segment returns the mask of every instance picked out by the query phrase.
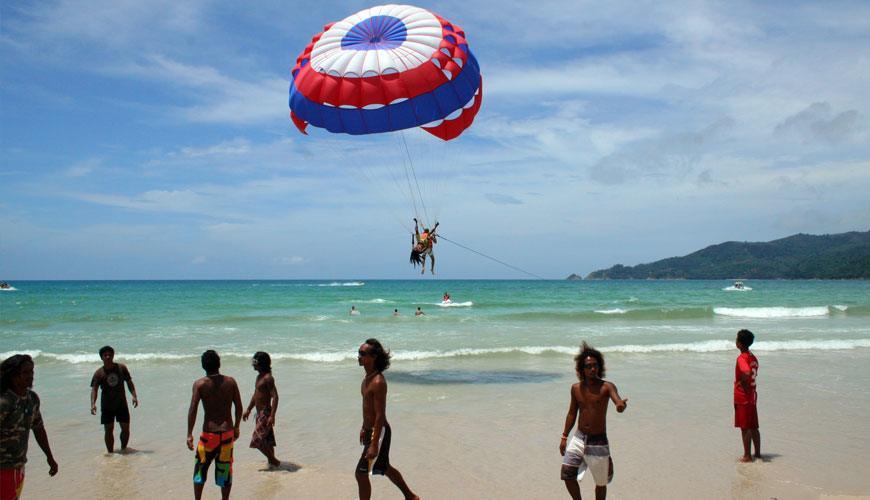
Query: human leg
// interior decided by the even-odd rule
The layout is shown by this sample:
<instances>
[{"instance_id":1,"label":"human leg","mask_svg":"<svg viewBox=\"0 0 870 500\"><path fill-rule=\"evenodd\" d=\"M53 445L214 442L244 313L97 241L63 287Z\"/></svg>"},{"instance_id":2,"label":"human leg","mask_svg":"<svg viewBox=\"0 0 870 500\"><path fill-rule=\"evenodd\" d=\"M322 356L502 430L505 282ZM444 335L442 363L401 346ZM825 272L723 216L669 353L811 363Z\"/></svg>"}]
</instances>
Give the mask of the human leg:
<instances>
[{"instance_id":1,"label":"human leg","mask_svg":"<svg viewBox=\"0 0 870 500\"><path fill-rule=\"evenodd\" d=\"M758 428L756 428L751 430L751 439L754 444L755 452L755 458L761 458L760 445L760 433Z\"/></svg>"},{"instance_id":2,"label":"human leg","mask_svg":"<svg viewBox=\"0 0 870 500\"><path fill-rule=\"evenodd\" d=\"M106 448L108 453L112 453L114 446L114 420L108 423L104 423L104 440Z\"/></svg>"},{"instance_id":3,"label":"human leg","mask_svg":"<svg viewBox=\"0 0 870 500\"><path fill-rule=\"evenodd\" d=\"M120 436L121 446L121 450L125 450L128 444L130 435L130 422L124 423L119 423L121 429Z\"/></svg>"},{"instance_id":4,"label":"human leg","mask_svg":"<svg viewBox=\"0 0 870 500\"><path fill-rule=\"evenodd\" d=\"M371 497L371 486L368 474L357 471L355 475L358 485L359 500L369 500Z\"/></svg>"},{"instance_id":5,"label":"human leg","mask_svg":"<svg viewBox=\"0 0 870 500\"><path fill-rule=\"evenodd\" d=\"M565 479L564 483L570 495L573 500L580 500L581 496L579 482L575 479Z\"/></svg>"},{"instance_id":6,"label":"human leg","mask_svg":"<svg viewBox=\"0 0 870 500\"><path fill-rule=\"evenodd\" d=\"M406 500L411 500L419 498L413 493L404 480L402 475L398 470L391 466L389 466L385 473L385 474L402 492Z\"/></svg>"},{"instance_id":7,"label":"human leg","mask_svg":"<svg viewBox=\"0 0 870 500\"><path fill-rule=\"evenodd\" d=\"M751 462L752 458L750 452L751 435L752 433L751 429L745 429L741 428L741 435L744 453L742 457L740 458L740 462Z\"/></svg>"}]
</instances>

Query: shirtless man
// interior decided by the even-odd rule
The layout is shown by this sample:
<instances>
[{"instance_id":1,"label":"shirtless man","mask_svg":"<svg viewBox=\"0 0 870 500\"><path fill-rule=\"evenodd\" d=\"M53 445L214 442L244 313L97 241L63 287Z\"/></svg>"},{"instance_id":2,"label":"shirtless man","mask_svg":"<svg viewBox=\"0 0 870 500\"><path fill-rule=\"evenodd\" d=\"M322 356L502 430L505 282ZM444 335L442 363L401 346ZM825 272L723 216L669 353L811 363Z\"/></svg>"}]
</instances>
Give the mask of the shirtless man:
<instances>
[{"instance_id":1,"label":"shirtless man","mask_svg":"<svg viewBox=\"0 0 870 500\"><path fill-rule=\"evenodd\" d=\"M391 430L385 416L387 389L387 383L383 374L390 364L390 353L384 349L378 340L371 338L359 346L358 357L358 364L364 367L366 374L361 384L363 422L359 435L360 443L363 447L362 454L356 468L356 478L358 485L360 500L369 500L371 496L371 486L368 473L385 475L401 490L406 500L419 500L418 496L413 493L405 482L400 472L389 464L389 453L391 441Z\"/></svg>"},{"instance_id":2,"label":"shirtless man","mask_svg":"<svg viewBox=\"0 0 870 500\"><path fill-rule=\"evenodd\" d=\"M196 422L198 407L201 400L204 411L204 417L202 430L196 450L196 459L193 479L195 500L200 500L209 467L215 460L215 482L221 489L222 499L228 500L232 485L233 444L239 435L239 429L242 413L242 402L236 381L231 377L219 374L220 362L219 356L213 349L202 353L201 364L207 375L194 382L191 402L188 414L187 445L190 450L194 450L193 429ZM231 405L235 411L234 421L231 415Z\"/></svg>"},{"instance_id":3,"label":"shirtless man","mask_svg":"<svg viewBox=\"0 0 870 500\"><path fill-rule=\"evenodd\" d=\"M572 385L569 406L559 447L560 452L564 457L561 469L561 476L572 499L577 500L581 499L578 476L583 474L587 468L591 471L596 487L596 500L606 499L607 485L612 478L613 468L606 431L606 414L608 406L608 399L612 400L620 414L625 410L628 400L620 398L616 386L612 383L602 379L605 373L603 354L583 342L579 353L575 358L575 369L580 381ZM580 422L569 443L569 435L579 412Z\"/></svg>"},{"instance_id":4,"label":"shirtless man","mask_svg":"<svg viewBox=\"0 0 870 500\"><path fill-rule=\"evenodd\" d=\"M265 455L271 468L280 466L281 462L274 456L274 450L276 443L274 432L274 427L279 398L276 385L271 372L271 359L268 353L262 352L256 352L252 359L252 366L258 373L255 385L255 391L243 416L243 420L248 421L252 408L256 407L257 412L255 422L255 427L249 447L257 449Z\"/></svg>"},{"instance_id":5,"label":"shirtless man","mask_svg":"<svg viewBox=\"0 0 870 500\"><path fill-rule=\"evenodd\" d=\"M98 390L101 390L101 422L104 426L104 441L108 453L112 453L114 446L114 423L116 419L121 429L120 436L121 452L126 451L130 435L130 414L124 390L125 382L132 396L132 403L134 408L138 407L138 397L129 371L126 365L114 362L114 349L108 345L102 347L98 352L104 365L96 370L91 380L90 410L92 415L96 415L96 402Z\"/></svg>"}]
</instances>

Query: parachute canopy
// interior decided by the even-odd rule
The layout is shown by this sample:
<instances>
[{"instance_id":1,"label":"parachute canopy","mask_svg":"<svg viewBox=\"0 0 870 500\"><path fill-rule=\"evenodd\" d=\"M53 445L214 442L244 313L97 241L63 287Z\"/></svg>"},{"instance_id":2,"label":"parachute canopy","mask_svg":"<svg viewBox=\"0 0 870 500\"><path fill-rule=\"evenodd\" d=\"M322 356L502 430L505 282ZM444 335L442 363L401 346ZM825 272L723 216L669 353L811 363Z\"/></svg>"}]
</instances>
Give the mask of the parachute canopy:
<instances>
[{"instance_id":1,"label":"parachute canopy","mask_svg":"<svg viewBox=\"0 0 870 500\"><path fill-rule=\"evenodd\" d=\"M482 78L478 64L471 52L462 29L434 13L414 6L390 4L365 9L340 21L325 26L324 31L316 35L299 56L292 71L289 102L291 119L303 134L309 124L335 133L362 134L380 133L418 127L446 141L459 136L474 120L482 101Z\"/></svg>"}]
</instances>

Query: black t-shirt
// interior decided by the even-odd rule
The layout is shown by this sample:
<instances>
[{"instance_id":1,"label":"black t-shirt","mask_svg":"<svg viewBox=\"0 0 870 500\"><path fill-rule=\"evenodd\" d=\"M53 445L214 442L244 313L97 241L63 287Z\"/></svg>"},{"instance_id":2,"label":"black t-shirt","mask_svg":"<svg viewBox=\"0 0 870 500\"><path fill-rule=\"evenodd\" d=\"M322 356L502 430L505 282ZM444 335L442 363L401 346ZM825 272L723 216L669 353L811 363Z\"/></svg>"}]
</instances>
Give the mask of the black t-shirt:
<instances>
[{"instance_id":1,"label":"black t-shirt","mask_svg":"<svg viewBox=\"0 0 870 500\"><path fill-rule=\"evenodd\" d=\"M112 411L125 408L127 404L124 388L124 381L129 383L132 381L131 376L126 366L116 362L113 367L109 369L101 366L94 374L91 383L91 387L99 385L101 392L101 407L103 411Z\"/></svg>"}]
</instances>

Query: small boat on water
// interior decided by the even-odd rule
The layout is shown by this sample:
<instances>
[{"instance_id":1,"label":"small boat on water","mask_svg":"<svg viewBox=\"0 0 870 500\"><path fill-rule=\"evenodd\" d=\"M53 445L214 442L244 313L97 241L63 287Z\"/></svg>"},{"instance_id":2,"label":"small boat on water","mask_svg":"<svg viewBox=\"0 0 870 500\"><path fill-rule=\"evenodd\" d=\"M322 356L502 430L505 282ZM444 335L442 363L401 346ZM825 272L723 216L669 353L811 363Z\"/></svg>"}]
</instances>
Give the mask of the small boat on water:
<instances>
[{"instance_id":1,"label":"small boat on water","mask_svg":"<svg viewBox=\"0 0 870 500\"><path fill-rule=\"evenodd\" d=\"M0 290L5 291L13 291L17 289L13 287L6 282L4 281L5 282L0 282Z\"/></svg>"},{"instance_id":2,"label":"small boat on water","mask_svg":"<svg viewBox=\"0 0 870 500\"><path fill-rule=\"evenodd\" d=\"M750 291L753 289L747 286L740 280L736 280L733 285L722 289L725 291Z\"/></svg>"}]
</instances>

